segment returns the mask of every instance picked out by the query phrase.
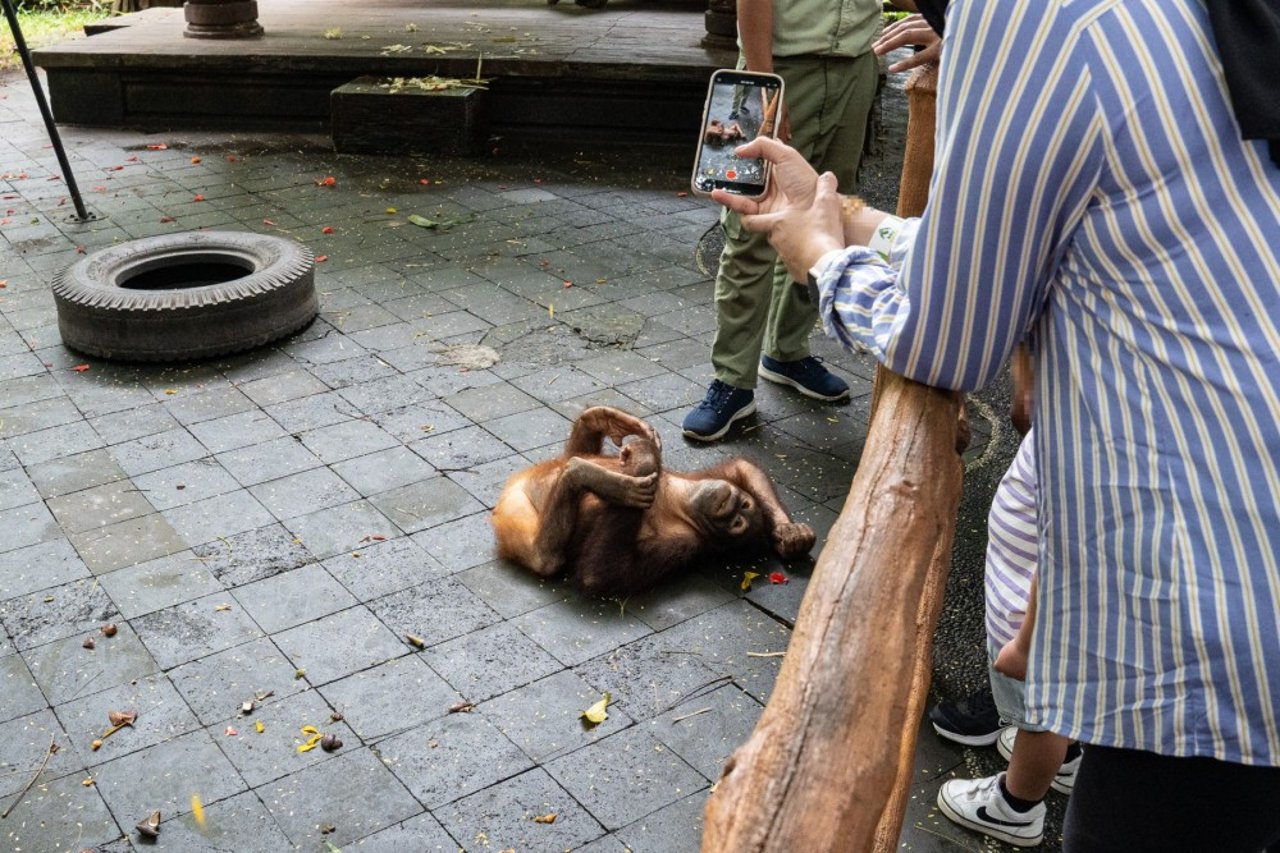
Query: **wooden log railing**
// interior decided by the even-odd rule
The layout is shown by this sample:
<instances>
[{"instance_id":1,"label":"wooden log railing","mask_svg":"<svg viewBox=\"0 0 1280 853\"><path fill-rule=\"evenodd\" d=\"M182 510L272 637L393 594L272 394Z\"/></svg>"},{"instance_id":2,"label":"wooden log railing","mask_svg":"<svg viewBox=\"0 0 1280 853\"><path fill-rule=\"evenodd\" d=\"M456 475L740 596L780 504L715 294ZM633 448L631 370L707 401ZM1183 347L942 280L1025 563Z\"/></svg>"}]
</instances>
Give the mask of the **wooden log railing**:
<instances>
[{"instance_id":1,"label":"wooden log railing","mask_svg":"<svg viewBox=\"0 0 1280 853\"><path fill-rule=\"evenodd\" d=\"M889 851L896 848L911 779L916 732L928 691L932 645L950 560L963 471L959 452L967 441L961 395L920 385L879 368L869 432L847 501L816 564L774 691L749 740L733 754L706 808L702 853ZM934 72L917 70L907 88L911 112L898 212L917 215L923 207L932 168Z\"/></svg>"}]
</instances>

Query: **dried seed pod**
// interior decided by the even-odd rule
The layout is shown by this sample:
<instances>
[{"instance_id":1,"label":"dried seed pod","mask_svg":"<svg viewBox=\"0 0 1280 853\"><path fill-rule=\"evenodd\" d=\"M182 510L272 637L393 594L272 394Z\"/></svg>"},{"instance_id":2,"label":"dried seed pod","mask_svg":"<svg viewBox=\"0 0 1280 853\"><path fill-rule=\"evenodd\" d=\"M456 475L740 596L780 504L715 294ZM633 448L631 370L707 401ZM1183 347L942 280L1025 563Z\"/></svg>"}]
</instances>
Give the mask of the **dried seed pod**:
<instances>
[{"instance_id":1,"label":"dried seed pod","mask_svg":"<svg viewBox=\"0 0 1280 853\"><path fill-rule=\"evenodd\" d=\"M152 813L149 817L139 822L135 827L141 835L151 838L157 838L160 832L161 814L158 810Z\"/></svg>"},{"instance_id":2,"label":"dried seed pod","mask_svg":"<svg viewBox=\"0 0 1280 853\"><path fill-rule=\"evenodd\" d=\"M103 746L103 741L100 739L94 739L91 744L91 748L94 752L98 750Z\"/></svg>"},{"instance_id":3,"label":"dried seed pod","mask_svg":"<svg viewBox=\"0 0 1280 853\"><path fill-rule=\"evenodd\" d=\"M110 710L108 713L108 718L111 725L115 727L130 726L134 723L138 715L136 711L122 711Z\"/></svg>"},{"instance_id":4,"label":"dried seed pod","mask_svg":"<svg viewBox=\"0 0 1280 853\"><path fill-rule=\"evenodd\" d=\"M335 711L330 714L330 722L340 722L344 720L344 716L341 712Z\"/></svg>"},{"instance_id":5,"label":"dried seed pod","mask_svg":"<svg viewBox=\"0 0 1280 853\"><path fill-rule=\"evenodd\" d=\"M108 623L103 625L100 629L104 636L109 638L115 636L117 632L117 626L113 623Z\"/></svg>"},{"instance_id":6,"label":"dried seed pod","mask_svg":"<svg viewBox=\"0 0 1280 853\"><path fill-rule=\"evenodd\" d=\"M333 752L339 749L343 746L343 742L334 734L326 734L321 740L320 744L322 749L327 752Z\"/></svg>"},{"instance_id":7,"label":"dried seed pod","mask_svg":"<svg viewBox=\"0 0 1280 853\"><path fill-rule=\"evenodd\" d=\"M82 642L82 647L88 650L92 650L95 648L96 644L92 637L88 637Z\"/></svg>"}]
</instances>

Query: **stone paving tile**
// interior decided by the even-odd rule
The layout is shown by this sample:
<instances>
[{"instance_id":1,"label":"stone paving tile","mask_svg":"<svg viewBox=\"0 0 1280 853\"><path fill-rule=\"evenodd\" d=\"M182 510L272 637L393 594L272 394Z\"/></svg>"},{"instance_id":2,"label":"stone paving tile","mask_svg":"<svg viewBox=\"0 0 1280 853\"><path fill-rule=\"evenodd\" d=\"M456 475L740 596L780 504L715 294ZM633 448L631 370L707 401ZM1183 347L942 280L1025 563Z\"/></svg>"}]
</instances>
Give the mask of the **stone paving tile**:
<instances>
[{"instance_id":1,"label":"stone paving tile","mask_svg":"<svg viewBox=\"0 0 1280 853\"><path fill-rule=\"evenodd\" d=\"M410 448L429 462L437 469L444 471L464 469L508 457L513 453L513 449L487 431L477 426L470 426L448 432L441 435L433 435L410 444Z\"/></svg>"},{"instance_id":2,"label":"stone paving tile","mask_svg":"<svg viewBox=\"0 0 1280 853\"><path fill-rule=\"evenodd\" d=\"M0 511L0 530L5 530L5 542L0 547L6 550L12 550L48 541L57 537L59 533L57 522L44 503L32 503Z\"/></svg>"},{"instance_id":3,"label":"stone paving tile","mask_svg":"<svg viewBox=\"0 0 1280 853\"><path fill-rule=\"evenodd\" d=\"M40 777L46 781L82 772L85 765L85 753L74 747L52 711L46 708L39 711L0 724L0 740L5 746L4 760L0 762L0 798L7 798L21 790L34 775L47 754L49 759ZM51 743L60 747L49 756Z\"/></svg>"},{"instance_id":4,"label":"stone paving tile","mask_svg":"<svg viewBox=\"0 0 1280 853\"><path fill-rule=\"evenodd\" d=\"M144 615L131 620L143 642L162 668L167 669L243 643L261 636L263 631L237 604L229 593L216 593L208 596Z\"/></svg>"},{"instance_id":5,"label":"stone paving tile","mask_svg":"<svg viewBox=\"0 0 1280 853\"><path fill-rule=\"evenodd\" d=\"M123 470L130 476L135 476L197 459L207 454L205 449L186 429L174 429L114 445L109 450Z\"/></svg>"},{"instance_id":6,"label":"stone paving tile","mask_svg":"<svg viewBox=\"0 0 1280 853\"><path fill-rule=\"evenodd\" d=\"M384 764L401 780L419 801L435 812L439 807L532 768L533 762L478 713L456 713L442 717L379 743L376 750Z\"/></svg>"},{"instance_id":7,"label":"stone paving tile","mask_svg":"<svg viewBox=\"0 0 1280 853\"><path fill-rule=\"evenodd\" d=\"M204 446L213 455L249 446L262 444L284 436L285 432L276 421L255 408L249 410L189 425L188 429Z\"/></svg>"},{"instance_id":8,"label":"stone paving tile","mask_svg":"<svg viewBox=\"0 0 1280 853\"><path fill-rule=\"evenodd\" d=\"M496 849L537 850L578 850L582 844L603 836L605 829L541 768L534 769L471 795L438 810L438 816L454 837L462 839L484 838ZM534 818L553 816L553 820L540 822Z\"/></svg>"},{"instance_id":9,"label":"stone paving tile","mask_svg":"<svg viewBox=\"0 0 1280 853\"><path fill-rule=\"evenodd\" d=\"M307 680L296 677L296 668L269 638L261 638L179 666L169 671L168 676L203 725L227 722L238 717L242 703L269 695L279 700L311 688Z\"/></svg>"},{"instance_id":10,"label":"stone paving tile","mask_svg":"<svg viewBox=\"0 0 1280 853\"><path fill-rule=\"evenodd\" d=\"M572 594L565 581L539 578L524 570L504 561L493 560L459 573L456 577L490 607L505 618L511 618L567 598Z\"/></svg>"},{"instance_id":11,"label":"stone paving tile","mask_svg":"<svg viewBox=\"0 0 1280 853\"><path fill-rule=\"evenodd\" d=\"M318 746L305 751L299 751L298 747L308 745L311 735L302 731L302 727L310 726L325 734L332 734L343 741L344 748L353 749L358 745L357 738L345 722L332 720L333 709L318 692L311 690L278 700L271 698L256 706L252 713L217 722L204 729L251 788L255 788L325 761L332 760L335 755ZM262 732L257 731L257 723L262 723Z\"/></svg>"},{"instance_id":12,"label":"stone paving tile","mask_svg":"<svg viewBox=\"0 0 1280 853\"><path fill-rule=\"evenodd\" d=\"M415 635L428 647L482 629L499 621L500 617L456 578L450 576L440 577L426 578L411 587L370 602L368 606L397 636Z\"/></svg>"},{"instance_id":13,"label":"stone paving tile","mask_svg":"<svg viewBox=\"0 0 1280 853\"><path fill-rule=\"evenodd\" d=\"M90 575L89 569L68 540L60 538L0 553L0 601Z\"/></svg>"},{"instance_id":14,"label":"stone paving tile","mask_svg":"<svg viewBox=\"0 0 1280 853\"><path fill-rule=\"evenodd\" d=\"M396 440L375 424L365 420L351 420L345 422L315 429L302 433L299 440L325 464L331 464L398 445Z\"/></svg>"},{"instance_id":15,"label":"stone paving tile","mask_svg":"<svg viewBox=\"0 0 1280 853\"><path fill-rule=\"evenodd\" d=\"M96 788L121 826L130 828L157 809L163 814L176 817L191 811L191 797L196 794L204 804L212 804L246 790L245 783L205 730L198 730L90 768Z\"/></svg>"},{"instance_id":16,"label":"stone paving tile","mask_svg":"<svg viewBox=\"0 0 1280 853\"><path fill-rule=\"evenodd\" d=\"M645 730L637 727L625 730L579 750L546 763L546 771L608 829L618 829L706 787L706 780L676 755L663 747Z\"/></svg>"},{"instance_id":17,"label":"stone paving tile","mask_svg":"<svg viewBox=\"0 0 1280 853\"><path fill-rule=\"evenodd\" d=\"M479 706L482 714L537 763L544 764L547 760L570 752L628 727L633 721L624 710L611 705L608 710L608 719L595 726L587 726L582 719L582 712L599 701L603 695L573 673L566 670L504 694Z\"/></svg>"},{"instance_id":18,"label":"stone paving tile","mask_svg":"<svg viewBox=\"0 0 1280 853\"><path fill-rule=\"evenodd\" d=\"M369 542L393 538L400 530L369 501L360 500L290 519L285 526L303 546L318 559L325 559L344 552L351 553Z\"/></svg>"},{"instance_id":19,"label":"stone paving tile","mask_svg":"<svg viewBox=\"0 0 1280 853\"><path fill-rule=\"evenodd\" d=\"M9 844L7 848L13 851L98 849L121 835L121 831L99 794L91 788L86 790L79 775L70 775L51 781L46 776L25 795L11 817L4 821L1 838ZM17 800L16 796L0 800L0 811L4 811Z\"/></svg>"},{"instance_id":20,"label":"stone paving tile","mask_svg":"<svg viewBox=\"0 0 1280 853\"><path fill-rule=\"evenodd\" d=\"M282 573L309 563L315 559L294 535L278 523L236 535L222 538L191 548L196 557L227 589Z\"/></svg>"},{"instance_id":21,"label":"stone paving tile","mask_svg":"<svg viewBox=\"0 0 1280 853\"><path fill-rule=\"evenodd\" d=\"M106 450L96 450L27 467L27 471L41 496L47 499L123 479L127 476Z\"/></svg>"},{"instance_id":22,"label":"stone paving tile","mask_svg":"<svg viewBox=\"0 0 1280 853\"><path fill-rule=\"evenodd\" d=\"M6 722L15 718L36 712L46 707L47 703L44 697L21 656L13 653L0 654L0 722Z\"/></svg>"},{"instance_id":23,"label":"stone paving tile","mask_svg":"<svg viewBox=\"0 0 1280 853\"><path fill-rule=\"evenodd\" d=\"M129 624L119 624L116 637L95 637L95 649L90 651L83 648L83 637L78 635L46 644L24 652L23 656L33 676L50 703L57 705L88 693L102 691L156 672L160 668Z\"/></svg>"},{"instance_id":24,"label":"stone paving tile","mask_svg":"<svg viewBox=\"0 0 1280 853\"><path fill-rule=\"evenodd\" d=\"M357 545L358 549L329 558L323 564L329 573L362 601L369 601L406 588L434 576L445 573L443 568L417 544L409 538L401 537L384 541L373 541Z\"/></svg>"},{"instance_id":25,"label":"stone paving tile","mask_svg":"<svg viewBox=\"0 0 1280 853\"><path fill-rule=\"evenodd\" d=\"M574 596L564 602L557 602L513 618L511 623L567 666L576 665L649 633L651 629L634 616L620 611L616 604Z\"/></svg>"},{"instance_id":26,"label":"stone paving tile","mask_svg":"<svg viewBox=\"0 0 1280 853\"><path fill-rule=\"evenodd\" d=\"M637 719L647 719L662 713L693 696L701 695L724 684L731 676L714 670L705 663L703 648L686 644L686 634L676 635L673 630L666 630L626 644L576 667L574 672L599 692L609 692L618 706Z\"/></svg>"},{"instance_id":27,"label":"stone paving tile","mask_svg":"<svg viewBox=\"0 0 1280 853\"><path fill-rule=\"evenodd\" d=\"M390 448L342 461L331 466L333 471L358 492L360 496L366 497L409 485L435 475L435 468L421 457L402 445L397 444Z\"/></svg>"},{"instance_id":28,"label":"stone paving tile","mask_svg":"<svg viewBox=\"0 0 1280 853\"><path fill-rule=\"evenodd\" d=\"M452 707L462 699L461 695L416 655L394 659L323 686L320 690L333 708L344 716L346 722L364 742L369 743L413 728L446 715Z\"/></svg>"},{"instance_id":29,"label":"stone paving tile","mask_svg":"<svg viewBox=\"0 0 1280 853\"><path fill-rule=\"evenodd\" d=\"M90 419L89 423L109 446L169 431L181 426L160 401L134 409L128 409L98 416Z\"/></svg>"},{"instance_id":30,"label":"stone paving tile","mask_svg":"<svg viewBox=\"0 0 1280 853\"><path fill-rule=\"evenodd\" d=\"M258 796L295 847L317 848L323 840L337 847L342 847L383 827L406 820L422 812L422 807L370 749L361 748L344 751L335 758L257 789ZM332 832L324 832L329 826L334 828Z\"/></svg>"},{"instance_id":31,"label":"stone paving tile","mask_svg":"<svg viewBox=\"0 0 1280 853\"><path fill-rule=\"evenodd\" d=\"M708 693L695 697L648 721L645 725L650 734L712 782L718 779L727 759L750 735L763 708L761 704L735 685L725 685Z\"/></svg>"},{"instance_id":32,"label":"stone paving tile","mask_svg":"<svg viewBox=\"0 0 1280 853\"><path fill-rule=\"evenodd\" d=\"M270 441L217 454L215 458L241 485L250 486L317 467L321 464L319 459L292 437L282 437Z\"/></svg>"},{"instance_id":33,"label":"stone paving tile","mask_svg":"<svg viewBox=\"0 0 1280 853\"><path fill-rule=\"evenodd\" d=\"M20 651L76 634L91 634L104 624L117 621L121 615L115 604L94 578L81 578L56 587L51 587L36 593L0 602L0 621Z\"/></svg>"},{"instance_id":34,"label":"stone paving tile","mask_svg":"<svg viewBox=\"0 0 1280 853\"><path fill-rule=\"evenodd\" d=\"M429 812L424 812L418 816L363 838L353 846L363 853L402 853L409 850L425 853L455 853L460 847Z\"/></svg>"},{"instance_id":35,"label":"stone paving tile","mask_svg":"<svg viewBox=\"0 0 1280 853\"><path fill-rule=\"evenodd\" d=\"M114 482L49 499L46 504L63 529L70 533L79 533L152 513L155 509L138 488L128 481Z\"/></svg>"},{"instance_id":36,"label":"stone paving tile","mask_svg":"<svg viewBox=\"0 0 1280 853\"><path fill-rule=\"evenodd\" d=\"M28 467L102 448L104 442L87 422L75 422L17 436L9 440L9 446L24 465Z\"/></svg>"},{"instance_id":37,"label":"stone paving tile","mask_svg":"<svg viewBox=\"0 0 1280 853\"><path fill-rule=\"evenodd\" d=\"M307 678L312 684L321 685L409 653L413 648L393 633L366 607L358 606L315 620L276 635L275 642L288 657L295 669L305 669Z\"/></svg>"},{"instance_id":38,"label":"stone paving tile","mask_svg":"<svg viewBox=\"0 0 1280 853\"><path fill-rule=\"evenodd\" d=\"M110 689L58 705L54 710L71 741L90 762L97 764L138 751L198 729L199 722L169 680L161 675L150 675ZM102 734L111 728L108 716L110 710L137 713L135 723L104 739ZM99 749L92 750L94 740L102 740Z\"/></svg>"},{"instance_id":39,"label":"stone paving tile","mask_svg":"<svg viewBox=\"0 0 1280 853\"><path fill-rule=\"evenodd\" d=\"M500 623L459 637L428 649L421 653L424 659L469 701L478 703L561 670L564 666L508 623Z\"/></svg>"},{"instance_id":40,"label":"stone paving tile","mask_svg":"<svg viewBox=\"0 0 1280 853\"><path fill-rule=\"evenodd\" d=\"M236 534L266 526L277 520L248 489L237 489L230 492L203 499L194 503L172 507L161 512L163 516L184 543L194 547L216 539L225 539Z\"/></svg>"},{"instance_id":41,"label":"stone paving tile","mask_svg":"<svg viewBox=\"0 0 1280 853\"><path fill-rule=\"evenodd\" d=\"M205 457L197 460L132 478L133 487L144 497L149 505L162 511L194 503L233 492L240 488L240 484L233 478L212 458Z\"/></svg>"},{"instance_id":42,"label":"stone paving tile","mask_svg":"<svg viewBox=\"0 0 1280 853\"><path fill-rule=\"evenodd\" d=\"M483 506L492 509L511 475L533 464L533 458L521 455L509 457L447 474L449 478L463 488Z\"/></svg>"},{"instance_id":43,"label":"stone paving tile","mask_svg":"<svg viewBox=\"0 0 1280 853\"><path fill-rule=\"evenodd\" d=\"M240 390L260 407L266 407L296 399L307 397L328 390L326 386L303 368L295 368L248 380L239 385ZM296 364L286 357L282 360L289 365Z\"/></svg>"},{"instance_id":44,"label":"stone paving tile","mask_svg":"<svg viewBox=\"0 0 1280 853\"><path fill-rule=\"evenodd\" d=\"M71 541L87 567L95 574L102 574L180 551L188 544L159 512L147 515L70 536Z\"/></svg>"},{"instance_id":45,"label":"stone paving tile","mask_svg":"<svg viewBox=\"0 0 1280 853\"><path fill-rule=\"evenodd\" d=\"M375 495L367 501L378 509L400 529L407 533L414 533L423 530L476 513L484 508L468 491L448 477L436 476Z\"/></svg>"},{"instance_id":46,"label":"stone paving tile","mask_svg":"<svg viewBox=\"0 0 1280 853\"><path fill-rule=\"evenodd\" d=\"M306 566L237 588L232 595L267 634L273 634L349 607L359 602L317 563Z\"/></svg>"},{"instance_id":47,"label":"stone paving tile","mask_svg":"<svg viewBox=\"0 0 1280 853\"><path fill-rule=\"evenodd\" d=\"M414 539L449 572L457 572L479 565L492 559L495 550L487 544L492 535L488 512L481 512L430 529L414 535Z\"/></svg>"},{"instance_id":48,"label":"stone paving tile","mask_svg":"<svg viewBox=\"0 0 1280 853\"><path fill-rule=\"evenodd\" d=\"M662 851L666 853L696 853L700 852L704 810L708 793L701 791L662 808L616 831L616 837L628 850L641 851Z\"/></svg>"},{"instance_id":49,"label":"stone paving tile","mask_svg":"<svg viewBox=\"0 0 1280 853\"><path fill-rule=\"evenodd\" d=\"M293 474L248 488L249 493L277 519L283 521L308 512L340 505L359 499L361 496L333 471L322 467Z\"/></svg>"},{"instance_id":50,"label":"stone paving tile","mask_svg":"<svg viewBox=\"0 0 1280 853\"><path fill-rule=\"evenodd\" d=\"M205 822L203 826L198 825L191 813L162 820L160 837L146 844L146 849L174 851L174 853L224 853L228 851L271 851L288 849L290 842L253 791L247 791L205 807Z\"/></svg>"}]
</instances>

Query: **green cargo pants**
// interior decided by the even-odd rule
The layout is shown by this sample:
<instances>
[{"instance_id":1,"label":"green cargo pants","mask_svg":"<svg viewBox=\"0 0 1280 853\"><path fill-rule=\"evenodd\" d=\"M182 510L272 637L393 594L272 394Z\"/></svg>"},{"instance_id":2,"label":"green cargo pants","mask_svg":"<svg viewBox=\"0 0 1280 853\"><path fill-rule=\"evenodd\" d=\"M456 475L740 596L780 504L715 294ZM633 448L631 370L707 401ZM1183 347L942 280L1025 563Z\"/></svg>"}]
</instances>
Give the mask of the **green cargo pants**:
<instances>
[{"instance_id":1,"label":"green cargo pants","mask_svg":"<svg viewBox=\"0 0 1280 853\"><path fill-rule=\"evenodd\" d=\"M817 306L810 302L806 288L794 285L764 236L743 231L738 216L725 209L721 218L726 238L715 286L716 333L711 352L716 379L738 388L755 388L761 351L778 361L793 361L809 356L809 338L817 316ZM864 142L867 123L878 83L878 62L869 52L856 58L792 57L774 59L775 71L784 78L786 103L795 147L819 172L833 171L842 193L853 190Z\"/></svg>"}]
</instances>

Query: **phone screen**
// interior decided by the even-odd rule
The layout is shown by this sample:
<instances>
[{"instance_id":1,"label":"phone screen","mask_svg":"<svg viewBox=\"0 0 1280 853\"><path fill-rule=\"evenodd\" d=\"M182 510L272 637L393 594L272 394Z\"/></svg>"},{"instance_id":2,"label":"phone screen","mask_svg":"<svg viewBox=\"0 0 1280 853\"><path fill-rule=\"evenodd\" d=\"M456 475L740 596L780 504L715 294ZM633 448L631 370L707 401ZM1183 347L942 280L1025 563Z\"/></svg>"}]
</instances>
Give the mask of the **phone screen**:
<instances>
[{"instance_id":1,"label":"phone screen","mask_svg":"<svg viewBox=\"0 0 1280 853\"><path fill-rule=\"evenodd\" d=\"M758 159L743 159L734 153L736 148L762 134L774 136L781 100L782 80L774 75L722 70L713 75L705 109L700 143L693 176L693 189L704 194L719 189L748 196L761 195L766 187L767 169L765 161Z\"/></svg>"}]
</instances>

